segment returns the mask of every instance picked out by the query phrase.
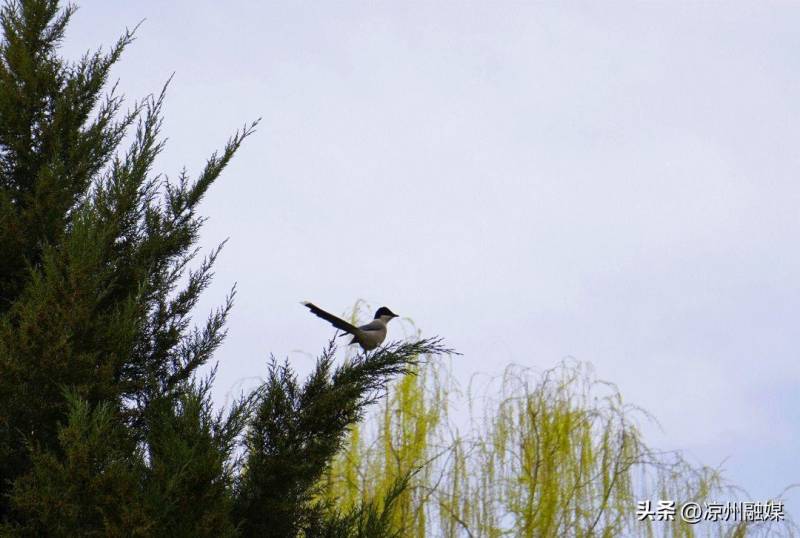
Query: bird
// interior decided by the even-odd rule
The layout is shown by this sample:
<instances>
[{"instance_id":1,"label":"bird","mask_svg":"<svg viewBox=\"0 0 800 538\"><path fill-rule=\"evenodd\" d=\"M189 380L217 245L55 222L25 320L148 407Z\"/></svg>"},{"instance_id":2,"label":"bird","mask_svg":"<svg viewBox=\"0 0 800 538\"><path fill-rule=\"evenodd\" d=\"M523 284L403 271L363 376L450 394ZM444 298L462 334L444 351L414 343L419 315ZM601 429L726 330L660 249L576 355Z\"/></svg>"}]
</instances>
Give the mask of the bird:
<instances>
[{"instance_id":1,"label":"bird","mask_svg":"<svg viewBox=\"0 0 800 538\"><path fill-rule=\"evenodd\" d=\"M385 306L380 307L376 312L373 320L367 324L357 327L338 317L331 314L309 302L305 301L301 304L309 309L316 316L329 322L336 328L353 336L349 344L359 344L365 352L376 348L385 340L387 333L387 325L390 320L398 316Z\"/></svg>"}]
</instances>

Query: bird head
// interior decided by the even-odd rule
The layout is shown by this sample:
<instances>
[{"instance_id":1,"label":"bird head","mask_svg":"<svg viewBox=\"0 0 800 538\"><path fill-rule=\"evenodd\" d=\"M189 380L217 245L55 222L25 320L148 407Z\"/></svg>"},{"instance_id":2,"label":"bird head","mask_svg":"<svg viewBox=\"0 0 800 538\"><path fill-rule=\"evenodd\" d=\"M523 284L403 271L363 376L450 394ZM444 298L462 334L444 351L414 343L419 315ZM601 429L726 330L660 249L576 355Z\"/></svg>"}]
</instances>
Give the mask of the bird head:
<instances>
[{"instance_id":1,"label":"bird head","mask_svg":"<svg viewBox=\"0 0 800 538\"><path fill-rule=\"evenodd\" d=\"M383 321L388 322L389 320L398 316L392 312L389 308L383 306L377 310L375 314L374 319L383 319Z\"/></svg>"}]
</instances>

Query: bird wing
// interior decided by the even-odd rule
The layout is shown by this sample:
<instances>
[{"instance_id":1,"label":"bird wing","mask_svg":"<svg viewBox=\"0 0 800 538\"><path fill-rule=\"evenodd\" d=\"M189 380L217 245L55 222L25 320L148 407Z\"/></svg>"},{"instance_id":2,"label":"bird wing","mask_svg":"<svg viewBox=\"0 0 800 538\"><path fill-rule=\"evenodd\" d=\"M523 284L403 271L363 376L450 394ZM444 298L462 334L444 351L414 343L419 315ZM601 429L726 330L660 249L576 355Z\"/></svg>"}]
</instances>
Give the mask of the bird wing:
<instances>
[{"instance_id":1,"label":"bird wing","mask_svg":"<svg viewBox=\"0 0 800 538\"><path fill-rule=\"evenodd\" d=\"M366 324L358 327L361 331L376 331L385 330L386 326L382 321L378 320L374 320Z\"/></svg>"},{"instance_id":2,"label":"bird wing","mask_svg":"<svg viewBox=\"0 0 800 538\"><path fill-rule=\"evenodd\" d=\"M369 323L359 327L360 332L359 336L354 336L354 340L357 340L364 350L370 350L379 346L384 340L387 334L387 329L386 324L381 321L376 319Z\"/></svg>"},{"instance_id":3,"label":"bird wing","mask_svg":"<svg viewBox=\"0 0 800 538\"><path fill-rule=\"evenodd\" d=\"M336 328L351 334L356 334L359 332L359 328L323 310L310 302L301 303L308 308L314 315L329 322Z\"/></svg>"}]
</instances>

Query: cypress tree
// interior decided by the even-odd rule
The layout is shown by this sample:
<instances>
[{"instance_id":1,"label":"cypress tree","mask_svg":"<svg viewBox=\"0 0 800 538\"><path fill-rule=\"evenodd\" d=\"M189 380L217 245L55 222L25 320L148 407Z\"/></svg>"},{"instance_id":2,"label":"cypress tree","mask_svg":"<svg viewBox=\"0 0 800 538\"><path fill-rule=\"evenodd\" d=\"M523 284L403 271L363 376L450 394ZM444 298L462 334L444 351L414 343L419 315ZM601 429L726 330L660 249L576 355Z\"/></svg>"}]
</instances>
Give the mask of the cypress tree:
<instances>
[{"instance_id":1,"label":"cypress tree","mask_svg":"<svg viewBox=\"0 0 800 538\"><path fill-rule=\"evenodd\" d=\"M450 352L435 338L383 347L370 354L364 354L338 367L333 366L336 347L331 344L318 360L315 369L302 385L287 363L270 362L268 380L258 390L246 440L247 455L244 468L237 481L235 516L245 535L265 538L295 536L390 536L390 521L387 516L407 480L403 477L381 502L359 507L347 514L334 513L323 503L314 501L322 494L320 479L342 444L349 427L362 418L364 410L384 393L388 380L408 372L419 356Z\"/></svg>"},{"instance_id":2,"label":"cypress tree","mask_svg":"<svg viewBox=\"0 0 800 538\"><path fill-rule=\"evenodd\" d=\"M224 321L232 303L230 299L199 328L191 326L190 311L207 285L218 250L189 270L202 221L195 208L255 125L236 133L219 154L212 155L195 181L182 172L174 183L151 171L163 144L159 139L164 92L122 112L122 98L106 88L109 71L134 36L127 31L109 51L89 53L71 64L56 54L75 7L60 9L56 0L27 0L6 3L0 12L3 39L0 49L0 390L0 514L9 529L28 535L106 535L183 525L185 535L228 535L233 527L223 510L229 503L227 458L241 413L238 405L227 418L210 413L207 384L196 382L193 374L207 361L224 336ZM223 515L195 518L175 504L223 511ZM134 126L133 141L124 152L119 148L124 135ZM190 504L199 494L214 501Z\"/></svg>"},{"instance_id":3,"label":"cypress tree","mask_svg":"<svg viewBox=\"0 0 800 538\"><path fill-rule=\"evenodd\" d=\"M319 478L338 448L349 425L361 418L364 408L378 397L389 379L404 372L424 354L447 352L436 339L389 346L334 368L332 346L324 352L311 376L302 385L287 364L270 363L266 383L222 412L214 411L209 393L214 374L198 378L197 369L208 362L222 341L234 293L199 325L190 317L200 295L208 285L219 248L199 260L196 245L203 220L197 211L200 201L256 125L252 122L233 135L221 151L212 155L195 179L183 171L172 181L152 170L163 145L160 133L164 92L123 109L123 99L108 82L109 71L134 38L129 30L108 50L89 53L72 63L57 54L75 7L52 0L8 0L0 10L0 393L0 531L6 536L354 536L381 535L393 498L343 515L316 501Z\"/></svg>"}]
</instances>

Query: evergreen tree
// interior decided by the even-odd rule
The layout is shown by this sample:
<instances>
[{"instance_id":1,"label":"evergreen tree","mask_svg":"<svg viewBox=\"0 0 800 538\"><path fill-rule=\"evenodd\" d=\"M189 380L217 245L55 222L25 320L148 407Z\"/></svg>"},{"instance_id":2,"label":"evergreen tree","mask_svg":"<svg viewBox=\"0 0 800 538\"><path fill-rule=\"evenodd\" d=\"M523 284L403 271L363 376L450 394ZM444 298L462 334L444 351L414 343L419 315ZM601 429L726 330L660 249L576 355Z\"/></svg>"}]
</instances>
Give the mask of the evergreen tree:
<instances>
[{"instance_id":1,"label":"evergreen tree","mask_svg":"<svg viewBox=\"0 0 800 538\"><path fill-rule=\"evenodd\" d=\"M375 515L379 512L375 506L359 507L351 513L343 515L331 512L324 503L314 501L320 494L320 479L341 446L349 427L362 418L364 410L383 393L390 378L407 373L420 355L445 353L437 338L390 345L333 369L335 348L332 343L318 360L315 370L301 387L288 364L270 363L268 381L261 387L246 441L247 455L245 466L238 482L235 516L241 525L245 536L276 537L296 536L300 533L306 536L375 536L388 535L389 520ZM394 490L387 495L382 507L384 514L390 509L398 493ZM364 527L372 530L366 534L360 532ZM399 480L399 487L406 483Z\"/></svg>"},{"instance_id":2,"label":"evergreen tree","mask_svg":"<svg viewBox=\"0 0 800 538\"><path fill-rule=\"evenodd\" d=\"M107 88L108 73L134 37L127 31L109 51L89 53L76 62L68 62L56 54L75 7L60 7L56 0L8 0L0 11L0 403L0 533L23 536L287 536L380 535L392 505L391 495L380 507L368 504L344 515L316 501L319 478L337 450L346 431L392 377L406 371L422 354L446 352L435 339L387 347L334 368L332 347L324 353L311 377L301 386L287 365L270 364L267 383L223 413L213 411L209 393L214 374L201 379L196 375L222 341L233 295L198 327L189 316L208 283L219 248L191 268L203 219L197 213L198 204L255 126L250 123L232 137L221 152L212 155L194 181L183 171L173 182L153 172L153 163L164 145L159 136L164 92L124 111L122 97ZM125 150L120 144L132 129L132 142Z\"/></svg>"},{"instance_id":3,"label":"evergreen tree","mask_svg":"<svg viewBox=\"0 0 800 538\"><path fill-rule=\"evenodd\" d=\"M202 220L195 214L198 203L254 126L235 134L220 154L212 156L195 182L182 173L174 185L152 173L152 166L163 145L158 139L163 93L121 114L122 97L103 94L110 69L133 38L129 31L107 52L88 54L75 64L57 57L57 49L75 7L60 9L54 0L8 2L0 13L4 41L0 48L0 253L0 463L0 516L34 532L40 524L56 533L40 509L48 509L43 484L86 484L106 501L95 504L80 487L60 505L73 501L81 519L65 535L85 527L106 534L119 506L131 504L128 488L141 483L151 494L169 488L157 485L159 474L180 469L182 475L170 476L170 488L185 479L213 484L219 476L184 476L192 472L170 460L179 443L198 453L204 444L225 443L227 419L209 418L201 403L206 393L192 382L193 373L208 360L224 335L224 323L231 301L210 316L202 329L191 329L189 313L208 282L216 251L187 274ZM124 133L135 123L134 142L121 157L117 154ZM125 473L138 473L125 488L120 482ZM70 518L58 515L59 525L69 525ZM162 512L170 503L153 503ZM32 516L43 517L31 527Z\"/></svg>"}]
</instances>

